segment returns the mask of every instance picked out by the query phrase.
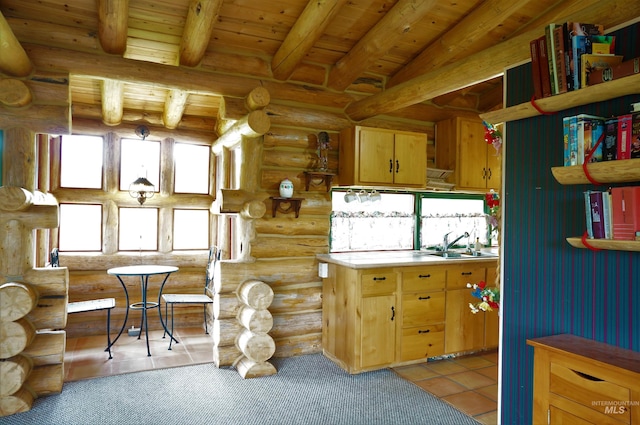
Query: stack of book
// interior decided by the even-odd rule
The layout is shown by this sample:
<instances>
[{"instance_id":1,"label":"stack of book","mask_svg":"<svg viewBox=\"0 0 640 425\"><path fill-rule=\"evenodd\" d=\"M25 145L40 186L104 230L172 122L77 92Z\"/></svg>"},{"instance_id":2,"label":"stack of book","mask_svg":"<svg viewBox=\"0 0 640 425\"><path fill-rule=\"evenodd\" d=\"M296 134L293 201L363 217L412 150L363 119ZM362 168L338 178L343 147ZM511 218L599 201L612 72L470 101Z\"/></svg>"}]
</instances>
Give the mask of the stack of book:
<instances>
[{"instance_id":1,"label":"stack of book","mask_svg":"<svg viewBox=\"0 0 640 425\"><path fill-rule=\"evenodd\" d=\"M538 99L575 90L592 84L592 80L600 82L629 75L638 72L638 68L633 68L633 60L623 66L623 55L615 55L616 37L604 35L604 29L602 25L573 22L567 22L563 24L550 24L545 27L545 35L530 41L530 46L534 91L534 96ZM601 74L594 74L594 78L590 78L590 74L599 69ZM609 70L602 77L602 70Z\"/></svg>"},{"instance_id":2,"label":"stack of book","mask_svg":"<svg viewBox=\"0 0 640 425\"><path fill-rule=\"evenodd\" d=\"M563 136L564 152L563 165L568 166L582 165L586 162L596 162L640 158L640 111L635 111L616 117L606 118L585 114L567 117L563 117Z\"/></svg>"},{"instance_id":3,"label":"stack of book","mask_svg":"<svg viewBox=\"0 0 640 425\"><path fill-rule=\"evenodd\" d=\"M633 186L629 187L620 187L612 188L607 191L584 191L585 205L586 229L588 238L595 239L634 240L637 232L640 232L640 186Z\"/></svg>"}]
</instances>

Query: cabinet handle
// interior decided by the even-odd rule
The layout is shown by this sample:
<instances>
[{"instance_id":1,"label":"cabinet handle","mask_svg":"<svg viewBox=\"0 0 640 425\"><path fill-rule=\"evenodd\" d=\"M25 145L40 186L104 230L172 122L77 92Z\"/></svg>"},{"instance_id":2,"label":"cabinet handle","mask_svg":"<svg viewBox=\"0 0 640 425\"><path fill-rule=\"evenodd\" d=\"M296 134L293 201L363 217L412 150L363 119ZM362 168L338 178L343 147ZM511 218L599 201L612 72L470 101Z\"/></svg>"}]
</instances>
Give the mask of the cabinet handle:
<instances>
[{"instance_id":1,"label":"cabinet handle","mask_svg":"<svg viewBox=\"0 0 640 425\"><path fill-rule=\"evenodd\" d=\"M431 331L429 330L418 330L419 335L420 334L424 333L428 333Z\"/></svg>"},{"instance_id":2,"label":"cabinet handle","mask_svg":"<svg viewBox=\"0 0 640 425\"><path fill-rule=\"evenodd\" d=\"M389 161L389 172L392 173L393 171L393 162L391 158Z\"/></svg>"},{"instance_id":3,"label":"cabinet handle","mask_svg":"<svg viewBox=\"0 0 640 425\"><path fill-rule=\"evenodd\" d=\"M417 299L422 300L428 300L432 297L428 296L425 296L427 297L420 297Z\"/></svg>"},{"instance_id":4,"label":"cabinet handle","mask_svg":"<svg viewBox=\"0 0 640 425\"><path fill-rule=\"evenodd\" d=\"M486 179L490 179L492 177L492 173L490 167L488 170L488 178Z\"/></svg>"},{"instance_id":5,"label":"cabinet handle","mask_svg":"<svg viewBox=\"0 0 640 425\"><path fill-rule=\"evenodd\" d=\"M429 278L432 276L429 274L425 275L421 275L417 276L420 278Z\"/></svg>"},{"instance_id":6,"label":"cabinet handle","mask_svg":"<svg viewBox=\"0 0 640 425\"><path fill-rule=\"evenodd\" d=\"M487 172L486 173L486 169L487 168L483 167L482 172L482 177L483 179L486 178Z\"/></svg>"},{"instance_id":7,"label":"cabinet handle","mask_svg":"<svg viewBox=\"0 0 640 425\"><path fill-rule=\"evenodd\" d=\"M400 161L396 160L396 173L399 173L399 162Z\"/></svg>"},{"instance_id":8,"label":"cabinet handle","mask_svg":"<svg viewBox=\"0 0 640 425\"><path fill-rule=\"evenodd\" d=\"M386 280L386 277L373 277L373 280L376 281L382 281Z\"/></svg>"},{"instance_id":9,"label":"cabinet handle","mask_svg":"<svg viewBox=\"0 0 640 425\"><path fill-rule=\"evenodd\" d=\"M466 275L471 275L474 273L472 272L461 272L461 275L465 276Z\"/></svg>"},{"instance_id":10,"label":"cabinet handle","mask_svg":"<svg viewBox=\"0 0 640 425\"><path fill-rule=\"evenodd\" d=\"M391 310L392 312L391 321L393 321L395 317L395 309L392 305Z\"/></svg>"}]
</instances>

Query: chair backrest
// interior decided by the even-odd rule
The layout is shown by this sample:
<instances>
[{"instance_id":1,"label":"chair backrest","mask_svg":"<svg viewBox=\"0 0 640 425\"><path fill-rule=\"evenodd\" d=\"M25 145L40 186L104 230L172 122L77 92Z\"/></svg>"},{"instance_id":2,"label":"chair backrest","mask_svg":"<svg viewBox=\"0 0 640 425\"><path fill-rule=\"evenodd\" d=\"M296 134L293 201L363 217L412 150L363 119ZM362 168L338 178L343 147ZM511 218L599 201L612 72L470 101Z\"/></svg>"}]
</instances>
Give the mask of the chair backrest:
<instances>
[{"instance_id":1,"label":"chair backrest","mask_svg":"<svg viewBox=\"0 0 640 425\"><path fill-rule=\"evenodd\" d=\"M209 250L208 262L207 263L205 283L205 293L209 292L212 296L214 293L213 286L214 282L214 278L217 264L221 257L221 250L216 246L212 246Z\"/></svg>"},{"instance_id":2,"label":"chair backrest","mask_svg":"<svg viewBox=\"0 0 640 425\"><path fill-rule=\"evenodd\" d=\"M51 267L59 267L59 255L58 248L53 248L50 254L50 261Z\"/></svg>"}]
</instances>

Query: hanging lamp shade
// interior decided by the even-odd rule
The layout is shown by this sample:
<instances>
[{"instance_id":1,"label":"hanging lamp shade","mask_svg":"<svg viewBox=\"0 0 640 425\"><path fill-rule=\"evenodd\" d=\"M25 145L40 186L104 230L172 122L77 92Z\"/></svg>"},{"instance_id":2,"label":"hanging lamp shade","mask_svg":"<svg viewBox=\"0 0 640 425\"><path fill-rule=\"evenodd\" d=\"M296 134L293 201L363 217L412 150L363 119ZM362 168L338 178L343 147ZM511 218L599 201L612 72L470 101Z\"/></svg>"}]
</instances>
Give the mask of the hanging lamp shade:
<instances>
[{"instance_id":1,"label":"hanging lamp shade","mask_svg":"<svg viewBox=\"0 0 640 425\"><path fill-rule=\"evenodd\" d=\"M136 198L142 206L146 200L153 197L155 193L155 187L149 180L144 177L138 177L129 187L129 193L131 197Z\"/></svg>"}]
</instances>

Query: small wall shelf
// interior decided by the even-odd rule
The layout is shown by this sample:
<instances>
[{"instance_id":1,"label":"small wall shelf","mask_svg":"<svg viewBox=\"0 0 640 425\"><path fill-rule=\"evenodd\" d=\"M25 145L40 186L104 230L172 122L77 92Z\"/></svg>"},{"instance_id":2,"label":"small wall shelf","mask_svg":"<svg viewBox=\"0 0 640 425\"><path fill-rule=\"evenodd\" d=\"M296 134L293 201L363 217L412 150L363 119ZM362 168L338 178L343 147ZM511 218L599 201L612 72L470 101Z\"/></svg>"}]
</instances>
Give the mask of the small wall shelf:
<instances>
[{"instance_id":1,"label":"small wall shelf","mask_svg":"<svg viewBox=\"0 0 640 425\"><path fill-rule=\"evenodd\" d=\"M276 217L276 212L280 212L284 214L288 214L295 211L295 217L298 218L301 205L301 203L305 198L295 198L273 197L269 197L272 201L272 217Z\"/></svg>"},{"instance_id":2,"label":"small wall shelf","mask_svg":"<svg viewBox=\"0 0 640 425\"><path fill-rule=\"evenodd\" d=\"M636 251L640 252L640 241L628 240L597 239L588 239L588 244L595 248L606 250L632 251ZM587 248L582 242L581 237L569 237L565 239L572 246L576 248Z\"/></svg>"},{"instance_id":3,"label":"small wall shelf","mask_svg":"<svg viewBox=\"0 0 640 425\"><path fill-rule=\"evenodd\" d=\"M333 178L336 174L335 173L316 171L304 171L306 182L305 188L308 192L310 186L319 186L324 183L326 187L326 191L329 192L332 184Z\"/></svg>"},{"instance_id":4,"label":"small wall shelf","mask_svg":"<svg viewBox=\"0 0 640 425\"><path fill-rule=\"evenodd\" d=\"M635 74L630 76L591 86L559 95L547 97L535 101L542 111L550 112L556 112L571 108L635 93L640 93L640 74ZM533 107L532 103L528 102L503 109L486 113L480 115L480 118L487 122L495 124L503 122L507 122L541 115L539 111Z\"/></svg>"},{"instance_id":5,"label":"small wall shelf","mask_svg":"<svg viewBox=\"0 0 640 425\"><path fill-rule=\"evenodd\" d=\"M632 182L640 181L640 159L629 159L625 160L606 161L588 164L587 167L590 174L595 180L601 183ZM581 184L588 184L590 183L585 174L582 166L571 166L567 167L561 166L559 167L552 167L551 171L554 177L559 183L564 185Z\"/></svg>"}]
</instances>

